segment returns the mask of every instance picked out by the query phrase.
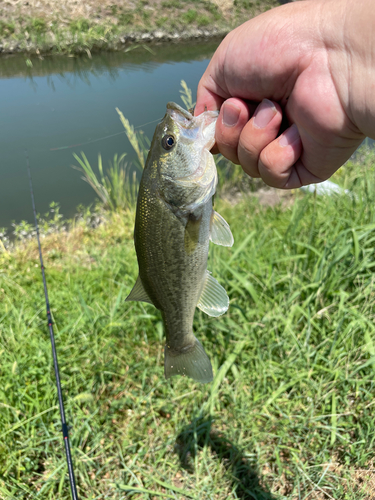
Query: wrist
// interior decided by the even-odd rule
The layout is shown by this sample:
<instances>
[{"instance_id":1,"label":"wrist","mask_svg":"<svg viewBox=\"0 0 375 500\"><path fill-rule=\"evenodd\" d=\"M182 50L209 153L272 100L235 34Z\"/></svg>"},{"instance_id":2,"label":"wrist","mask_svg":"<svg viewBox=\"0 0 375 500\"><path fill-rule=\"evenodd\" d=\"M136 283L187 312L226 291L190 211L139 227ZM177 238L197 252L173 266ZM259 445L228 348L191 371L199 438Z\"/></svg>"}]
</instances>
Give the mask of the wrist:
<instances>
[{"instance_id":1,"label":"wrist","mask_svg":"<svg viewBox=\"0 0 375 500\"><path fill-rule=\"evenodd\" d=\"M357 131L375 139L375 11L372 0L357 0L353 2L349 0L322 0L322 36L326 44L331 72L342 106L353 126L353 132ZM340 24L340 29L331 27Z\"/></svg>"}]
</instances>

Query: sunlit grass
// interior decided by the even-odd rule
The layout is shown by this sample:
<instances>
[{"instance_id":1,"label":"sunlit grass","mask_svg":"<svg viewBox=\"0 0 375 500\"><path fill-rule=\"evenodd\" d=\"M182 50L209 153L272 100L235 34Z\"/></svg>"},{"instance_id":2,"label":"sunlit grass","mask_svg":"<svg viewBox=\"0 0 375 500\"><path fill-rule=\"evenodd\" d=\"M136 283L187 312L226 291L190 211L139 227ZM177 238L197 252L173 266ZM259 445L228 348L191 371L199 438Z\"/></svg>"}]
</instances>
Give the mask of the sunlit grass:
<instances>
[{"instance_id":1,"label":"sunlit grass","mask_svg":"<svg viewBox=\"0 0 375 500\"><path fill-rule=\"evenodd\" d=\"M135 169L132 172L128 165L124 161L126 154L121 155L120 157L116 154L106 174L103 173L102 159L100 153L98 156L98 169L100 177L97 176L87 159L86 155L82 152L80 157L74 153L74 157L80 166L80 168L75 167L84 174L82 179L88 183L94 190L103 204L103 208L114 211L128 209L134 206L137 198L138 188L138 182Z\"/></svg>"},{"instance_id":2,"label":"sunlit grass","mask_svg":"<svg viewBox=\"0 0 375 500\"><path fill-rule=\"evenodd\" d=\"M101 154L98 155L98 167L99 177L95 172L88 160L85 154L81 151L81 157L74 153L73 156L80 166L72 166L83 173L82 179L92 187L98 196L103 208L112 212L119 211L128 210L134 207L137 199L138 191L138 185L137 170L140 175L143 170L150 144L150 141L144 136L142 131L135 131L134 128L120 110L116 108L119 115L120 120L124 127L126 135L137 157L133 165L125 162L126 153L119 156L115 153L113 162L104 174Z\"/></svg>"},{"instance_id":3,"label":"sunlit grass","mask_svg":"<svg viewBox=\"0 0 375 500\"><path fill-rule=\"evenodd\" d=\"M95 230L86 227L84 218L69 231L44 236L43 248L65 400L80 498L98 499L151 498L248 499L371 499L375 488L371 473L375 432L373 416L375 381L374 280L375 254L375 155L366 151L340 173L339 183L355 195L321 197L296 191L275 207L260 206L256 197L245 194L235 206L217 199L215 208L229 221L236 242L232 249L211 246L209 268L228 292L231 304L228 313L217 320L196 312L194 328L212 361L215 373L214 383L202 386L184 378L163 379L163 334L160 313L149 304L123 302L138 275L132 238L134 211L109 213ZM45 311L44 298L35 242L26 243L7 253L1 252L0 301L0 498L70 499Z\"/></svg>"},{"instance_id":4,"label":"sunlit grass","mask_svg":"<svg viewBox=\"0 0 375 500\"><path fill-rule=\"evenodd\" d=\"M174 39L180 34L182 39L196 39L197 30L204 28L204 36L211 32L213 36L222 35L250 18L279 4L278 0L261 0L254 2L228 0L216 3L206 0L189 0L161 2L150 0L140 0L127 4L116 0L111 4L104 4L94 0L85 3L91 15L83 16L86 12L79 3L75 4L65 0L49 2L42 0L38 2L23 4L8 2L7 9L0 9L0 35L2 39L3 51L43 54L60 53L87 54L90 58L92 52L105 49L123 50L132 42L145 43L144 33L150 34L145 40L159 39L155 32L163 31L164 41L168 41L169 34ZM126 45L123 38L127 38Z\"/></svg>"}]
</instances>

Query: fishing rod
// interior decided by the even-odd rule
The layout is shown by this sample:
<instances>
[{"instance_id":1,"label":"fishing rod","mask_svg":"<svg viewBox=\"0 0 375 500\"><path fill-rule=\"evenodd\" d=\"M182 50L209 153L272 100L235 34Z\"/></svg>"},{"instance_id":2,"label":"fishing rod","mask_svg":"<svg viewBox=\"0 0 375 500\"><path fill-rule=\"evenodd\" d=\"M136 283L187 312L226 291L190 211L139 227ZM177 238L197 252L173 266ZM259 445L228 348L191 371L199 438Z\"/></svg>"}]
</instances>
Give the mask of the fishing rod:
<instances>
[{"instance_id":1,"label":"fishing rod","mask_svg":"<svg viewBox=\"0 0 375 500\"><path fill-rule=\"evenodd\" d=\"M69 431L65 416L64 404L62 394L60 379L58 362L54 336L53 325L49 302L47 286L45 275L45 270L43 262L42 251L40 242L39 229L35 204L32 181L30 166L29 161L28 150L25 151L26 158L32 204L39 252L39 257L43 281L45 298L47 315L47 319L51 342L54 365L56 383L59 403L60 414L62 426L62 432L64 441L69 477L71 492L73 500L78 500L78 498L76 486L69 440Z\"/></svg>"}]
</instances>

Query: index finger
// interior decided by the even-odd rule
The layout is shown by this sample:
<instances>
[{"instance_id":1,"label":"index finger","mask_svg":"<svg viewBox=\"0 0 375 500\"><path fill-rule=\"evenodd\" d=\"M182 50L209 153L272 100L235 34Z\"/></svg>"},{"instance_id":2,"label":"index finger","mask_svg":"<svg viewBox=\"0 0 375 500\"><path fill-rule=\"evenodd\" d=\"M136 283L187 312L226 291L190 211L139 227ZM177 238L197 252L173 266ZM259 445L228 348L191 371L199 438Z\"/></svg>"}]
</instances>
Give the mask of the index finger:
<instances>
[{"instance_id":1,"label":"index finger","mask_svg":"<svg viewBox=\"0 0 375 500\"><path fill-rule=\"evenodd\" d=\"M225 101L226 97L218 95L218 94L210 89L210 87L214 87L216 83L212 82L210 86L207 85L207 77L205 73L201 79L198 86L197 95L197 100L194 112L195 116L196 116L207 110L214 111L219 110L224 101Z\"/></svg>"}]
</instances>

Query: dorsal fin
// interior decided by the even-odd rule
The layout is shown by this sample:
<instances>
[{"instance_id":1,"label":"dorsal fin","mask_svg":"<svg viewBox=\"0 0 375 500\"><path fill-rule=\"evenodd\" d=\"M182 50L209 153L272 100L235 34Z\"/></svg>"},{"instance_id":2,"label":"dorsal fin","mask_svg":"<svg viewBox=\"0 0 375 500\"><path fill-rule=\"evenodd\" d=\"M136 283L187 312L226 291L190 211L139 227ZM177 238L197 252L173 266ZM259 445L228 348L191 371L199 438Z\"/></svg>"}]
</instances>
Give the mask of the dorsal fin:
<instances>
[{"instance_id":1,"label":"dorsal fin","mask_svg":"<svg viewBox=\"0 0 375 500\"><path fill-rule=\"evenodd\" d=\"M153 305L154 305L144 288L141 280L139 274L138 276L135 285L126 299L126 301L141 301L149 303Z\"/></svg>"}]
</instances>

